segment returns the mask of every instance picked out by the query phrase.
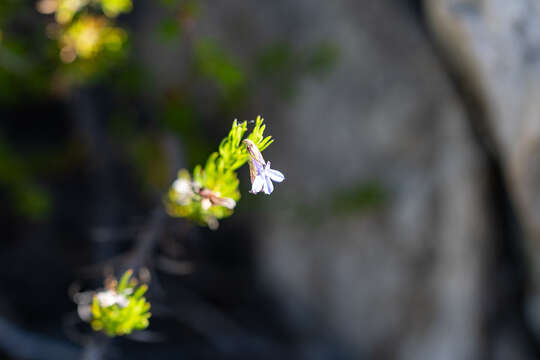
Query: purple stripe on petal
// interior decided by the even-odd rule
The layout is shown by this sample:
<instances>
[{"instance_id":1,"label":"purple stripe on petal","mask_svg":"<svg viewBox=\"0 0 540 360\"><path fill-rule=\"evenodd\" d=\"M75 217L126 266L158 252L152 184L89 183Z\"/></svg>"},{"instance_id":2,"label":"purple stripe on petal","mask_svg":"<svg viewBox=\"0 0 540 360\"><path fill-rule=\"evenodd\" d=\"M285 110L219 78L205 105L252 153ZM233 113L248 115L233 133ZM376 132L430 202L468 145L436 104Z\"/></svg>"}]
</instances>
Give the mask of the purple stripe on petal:
<instances>
[{"instance_id":1,"label":"purple stripe on petal","mask_svg":"<svg viewBox=\"0 0 540 360\"><path fill-rule=\"evenodd\" d=\"M259 174L263 173L265 168L264 164L261 163L254 159L254 161L253 162L258 174Z\"/></svg>"},{"instance_id":2,"label":"purple stripe on petal","mask_svg":"<svg viewBox=\"0 0 540 360\"><path fill-rule=\"evenodd\" d=\"M270 178L268 177L266 177L266 184L267 192L264 192L268 195L269 195L273 192L274 188L274 187Z\"/></svg>"}]
</instances>

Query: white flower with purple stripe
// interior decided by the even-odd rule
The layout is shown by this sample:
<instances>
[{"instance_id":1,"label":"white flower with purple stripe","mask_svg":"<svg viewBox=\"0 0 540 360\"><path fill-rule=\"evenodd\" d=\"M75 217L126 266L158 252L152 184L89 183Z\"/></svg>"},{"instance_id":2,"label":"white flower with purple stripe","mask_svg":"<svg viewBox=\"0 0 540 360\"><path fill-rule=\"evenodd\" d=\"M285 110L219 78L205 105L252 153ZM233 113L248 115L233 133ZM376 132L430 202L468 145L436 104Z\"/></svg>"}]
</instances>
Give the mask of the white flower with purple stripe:
<instances>
[{"instance_id":1,"label":"white flower with purple stripe","mask_svg":"<svg viewBox=\"0 0 540 360\"><path fill-rule=\"evenodd\" d=\"M268 195L272 193L274 189L273 181L278 182L282 182L285 178L283 174L279 171L270 168L270 161L268 161L265 166L257 161L253 161L254 164L257 171L257 174L252 184L251 193L256 194L262 191Z\"/></svg>"},{"instance_id":2,"label":"white flower with purple stripe","mask_svg":"<svg viewBox=\"0 0 540 360\"><path fill-rule=\"evenodd\" d=\"M279 171L270 168L270 162L266 162L254 142L248 139L244 139L243 142L245 144L249 157L248 162L250 170L250 177L252 184L251 193L256 194L262 191L268 195L272 193L274 189L272 181L278 182L282 182L286 177Z\"/></svg>"}]
</instances>

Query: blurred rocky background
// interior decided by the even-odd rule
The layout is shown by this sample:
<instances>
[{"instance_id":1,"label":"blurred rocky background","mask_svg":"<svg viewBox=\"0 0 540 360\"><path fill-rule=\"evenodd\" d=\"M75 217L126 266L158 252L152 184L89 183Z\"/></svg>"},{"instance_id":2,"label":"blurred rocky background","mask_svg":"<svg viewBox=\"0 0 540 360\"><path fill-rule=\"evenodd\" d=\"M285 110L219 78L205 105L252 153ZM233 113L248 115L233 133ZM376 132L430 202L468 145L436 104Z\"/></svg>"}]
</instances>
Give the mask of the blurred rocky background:
<instances>
[{"instance_id":1,"label":"blurred rocky background","mask_svg":"<svg viewBox=\"0 0 540 360\"><path fill-rule=\"evenodd\" d=\"M3 240L0 253L0 359L274 359L535 359L540 357L540 1L534 0L443 0L227 1L185 0L76 2L63 0L5 1L0 4L0 206ZM249 195L247 168L243 170L242 197L235 214L213 231L162 216L162 196L180 168L203 162L236 118L247 121L262 113L276 141L264 154L287 178L270 197ZM100 286L104 277L134 263L150 281L151 328L123 339L102 339L78 319L72 297L77 291Z\"/></svg>"}]
</instances>

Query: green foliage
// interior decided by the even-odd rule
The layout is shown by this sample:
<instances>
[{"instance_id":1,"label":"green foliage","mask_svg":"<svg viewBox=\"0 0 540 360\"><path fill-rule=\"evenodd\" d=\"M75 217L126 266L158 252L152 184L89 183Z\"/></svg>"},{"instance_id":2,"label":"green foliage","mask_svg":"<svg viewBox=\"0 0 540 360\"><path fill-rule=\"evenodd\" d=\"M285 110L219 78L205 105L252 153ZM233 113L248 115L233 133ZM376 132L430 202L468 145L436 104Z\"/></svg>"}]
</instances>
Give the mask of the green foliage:
<instances>
[{"instance_id":1,"label":"green foliage","mask_svg":"<svg viewBox=\"0 0 540 360\"><path fill-rule=\"evenodd\" d=\"M52 207L51 200L48 193L33 181L33 175L29 167L25 158L17 153L4 139L0 138L0 187L7 189L8 198L17 213L31 220L41 220L47 217Z\"/></svg>"},{"instance_id":2,"label":"green foliage","mask_svg":"<svg viewBox=\"0 0 540 360\"><path fill-rule=\"evenodd\" d=\"M388 196L387 192L380 183L374 181L359 184L354 187L340 191L334 194L331 205L331 207L336 213L341 214L351 213L379 208L386 203Z\"/></svg>"},{"instance_id":3,"label":"green foliage","mask_svg":"<svg viewBox=\"0 0 540 360\"><path fill-rule=\"evenodd\" d=\"M104 14L109 18L114 18L123 13L130 12L132 9L132 0L79 0L75 1L71 0L58 0L56 3L56 7L52 6L46 1L40 0L37 4L38 11L45 13L54 12L56 21L61 24L69 23L81 12L91 6L100 7Z\"/></svg>"},{"instance_id":4,"label":"green foliage","mask_svg":"<svg viewBox=\"0 0 540 360\"><path fill-rule=\"evenodd\" d=\"M48 192L39 187L32 184L29 184L24 187L17 187L14 195L15 199L16 209L19 213L34 221L43 220L49 215L52 209L52 201Z\"/></svg>"},{"instance_id":5,"label":"green foliage","mask_svg":"<svg viewBox=\"0 0 540 360\"><path fill-rule=\"evenodd\" d=\"M172 131L175 135L179 137L186 152L188 166L191 167L206 160L208 152L211 152L214 146L209 142L208 137L201 124L203 121L200 111L196 106L196 99L188 94L181 91L177 91L169 94L162 104L162 115L159 119L166 130Z\"/></svg>"},{"instance_id":6,"label":"green foliage","mask_svg":"<svg viewBox=\"0 0 540 360\"><path fill-rule=\"evenodd\" d=\"M390 199L390 195L388 189L379 181L371 180L354 184L350 187L336 190L310 202L291 203L295 210L294 213L297 214L297 219L312 226L319 226L329 219L336 216L343 217L374 214L385 209Z\"/></svg>"},{"instance_id":7,"label":"green foliage","mask_svg":"<svg viewBox=\"0 0 540 360\"><path fill-rule=\"evenodd\" d=\"M128 269L123 275L118 283L112 282L106 290L97 293L93 298L91 306L91 326L96 331L101 331L111 337L129 334L134 330L142 330L148 327L149 323L148 319L152 316L149 311L150 305L143 296L147 290L147 285L136 286L138 280L131 278L133 271Z\"/></svg>"},{"instance_id":8,"label":"green foliage","mask_svg":"<svg viewBox=\"0 0 540 360\"><path fill-rule=\"evenodd\" d=\"M27 8L29 3L18 1L0 1L0 104L17 102L23 100L26 104L33 96L42 94L47 88L52 66L47 63L43 62L44 55L49 48L50 42L42 28L38 28L33 26L21 27L21 23L25 22L28 18L32 19ZM24 32L15 30L24 28Z\"/></svg>"},{"instance_id":9,"label":"green foliage","mask_svg":"<svg viewBox=\"0 0 540 360\"><path fill-rule=\"evenodd\" d=\"M246 149L241 142L244 135L247 130L247 122L243 122L239 124L235 120L227 137L223 139L219 146L219 167L227 169L236 170L248 161L248 154ZM264 150L274 141L271 136L264 137L263 135L266 125L263 125L263 119L258 115L254 128L247 138L255 143L261 152Z\"/></svg>"},{"instance_id":10,"label":"green foliage","mask_svg":"<svg viewBox=\"0 0 540 360\"><path fill-rule=\"evenodd\" d=\"M166 202L168 211L171 216L187 218L201 225L206 225L212 228L217 228L217 220L232 215L236 201L240 200L239 183L236 171L248 161L249 156L245 147L242 143L244 136L247 131L247 121L239 123L235 120L229 133L221 142L217 151L210 155L204 166L198 165L193 169L193 178L185 168L179 172L178 177L169 190ZM246 138L254 142L261 152L265 149L274 141L271 136L264 137L265 126L262 118L258 116L253 129Z\"/></svg>"},{"instance_id":11,"label":"green foliage","mask_svg":"<svg viewBox=\"0 0 540 360\"><path fill-rule=\"evenodd\" d=\"M140 176L144 181L144 183L153 188L162 189L166 188L170 173L166 159L165 151L158 140L154 139L151 135L143 136L138 135L130 138L126 143L126 149L130 157L135 164Z\"/></svg>"},{"instance_id":12,"label":"green foliage","mask_svg":"<svg viewBox=\"0 0 540 360\"><path fill-rule=\"evenodd\" d=\"M132 4L131 0L101 0L101 6L103 11L107 17L112 18L116 17L120 14L130 12L132 9Z\"/></svg>"},{"instance_id":13,"label":"green foliage","mask_svg":"<svg viewBox=\"0 0 540 360\"><path fill-rule=\"evenodd\" d=\"M292 47L286 43L279 42L269 45L263 49L257 57L256 62L256 67L261 76L274 76L278 73L287 73L291 71L295 65L296 54L293 51Z\"/></svg>"},{"instance_id":14,"label":"green foliage","mask_svg":"<svg viewBox=\"0 0 540 360\"><path fill-rule=\"evenodd\" d=\"M338 60L339 56L339 49L334 45L330 43L321 43L314 49L306 61L306 68L313 74L319 75L323 75L329 72L336 64Z\"/></svg>"},{"instance_id":15,"label":"green foliage","mask_svg":"<svg viewBox=\"0 0 540 360\"><path fill-rule=\"evenodd\" d=\"M159 26L158 31L162 39L167 41L171 41L176 40L181 33L181 25L177 18L173 17L168 17L160 22Z\"/></svg>"},{"instance_id":16,"label":"green foliage","mask_svg":"<svg viewBox=\"0 0 540 360\"><path fill-rule=\"evenodd\" d=\"M122 13L132 11L132 0L58 0L54 2L47 0L38 0L36 8L42 15L54 14L54 18L50 17L52 21L46 25L47 43L55 43L54 50L40 53L41 57L47 56L49 61L59 70L51 80L54 92L64 93L72 86L91 82L115 67L124 58L128 44L128 32L122 28L115 26L115 18Z\"/></svg>"},{"instance_id":17,"label":"green foliage","mask_svg":"<svg viewBox=\"0 0 540 360\"><path fill-rule=\"evenodd\" d=\"M15 102L21 99L28 101L28 95L41 97L44 93L51 92L57 95L65 95L73 86L89 83L98 80L108 74L127 58L128 43L128 31L116 25L115 19L119 14L131 11L133 0L35 0L32 4L20 1L0 1L0 102Z\"/></svg>"},{"instance_id":18,"label":"green foliage","mask_svg":"<svg viewBox=\"0 0 540 360\"><path fill-rule=\"evenodd\" d=\"M323 42L302 50L295 49L289 42L277 42L264 47L257 56L255 63L255 71L261 79L270 83L279 91L279 95L284 98L291 98L296 92L296 86L302 76L309 75L315 75L319 76L324 75L330 71L338 61L338 49L330 43Z\"/></svg>"},{"instance_id":19,"label":"green foliage","mask_svg":"<svg viewBox=\"0 0 540 360\"><path fill-rule=\"evenodd\" d=\"M195 59L196 67L200 74L205 77L214 81L217 85L226 95L236 91L245 85L246 80L244 74L233 58L223 49L214 42L209 40L200 40L196 43L195 50Z\"/></svg>"},{"instance_id":20,"label":"green foliage","mask_svg":"<svg viewBox=\"0 0 540 360\"><path fill-rule=\"evenodd\" d=\"M84 16L79 18L68 27L65 32L62 40L69 46L73 46L75 51L78 56L84 59L88 59L96 56L96 54L102 51L109 51L114 52L121 49L125 40L126 35L124 31L118 28L111 27L108 21L103 18L98 18L90 16Z\"/></svg>"}]
</instances>

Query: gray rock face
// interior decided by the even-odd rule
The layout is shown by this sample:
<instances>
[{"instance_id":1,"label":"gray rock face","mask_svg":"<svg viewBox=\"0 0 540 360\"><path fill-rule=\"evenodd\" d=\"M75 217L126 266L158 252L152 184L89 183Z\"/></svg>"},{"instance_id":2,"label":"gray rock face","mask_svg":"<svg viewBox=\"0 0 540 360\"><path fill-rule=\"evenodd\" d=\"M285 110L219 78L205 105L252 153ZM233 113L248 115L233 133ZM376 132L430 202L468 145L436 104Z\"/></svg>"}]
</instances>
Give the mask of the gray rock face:
<instances>
[{"instance_id":1,"label":"gray rock face","mask_svg":"<svg viewBox=\"0 0 540 360\"><path fill-rule=\"evenodd\" d=\"M478 1L426 0L426 8L431 27L457 70L483 106L485 115L484 125L495 144L494 148L501 162L515 203L519 210L520 218L526 230L526 249L532 280L530 287L530 318L540 335L540 147L540 3L536 0L520 0L506 1L502 0Z\"/></svg>"},{"instance_id":2,"label":"gray rock face","mask_svg":"<svg viewBox=\"0 0 540 360\"><path fill-rule=\"evenodd\" d=\"M264 114L272 123L272 132L279 141L264 155L288 177L277 189L259 223L261 274L288 303L292 318L319 334L332 334L356 352L369 358L400 359L479 359L481 351L481 310L487 237L484 162L472 138L464 112L419 26L405 8L392 1L344 1L296 2L303 10L291 13L301 25L288 35L298 43L311 39L331 39L340 50L339 62L334 72L326 80L304 80L295 102ZM273 119L285 119L278 130Z\"/></svg>"}]
</instances>

